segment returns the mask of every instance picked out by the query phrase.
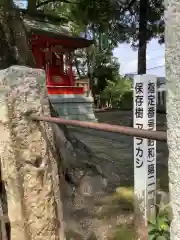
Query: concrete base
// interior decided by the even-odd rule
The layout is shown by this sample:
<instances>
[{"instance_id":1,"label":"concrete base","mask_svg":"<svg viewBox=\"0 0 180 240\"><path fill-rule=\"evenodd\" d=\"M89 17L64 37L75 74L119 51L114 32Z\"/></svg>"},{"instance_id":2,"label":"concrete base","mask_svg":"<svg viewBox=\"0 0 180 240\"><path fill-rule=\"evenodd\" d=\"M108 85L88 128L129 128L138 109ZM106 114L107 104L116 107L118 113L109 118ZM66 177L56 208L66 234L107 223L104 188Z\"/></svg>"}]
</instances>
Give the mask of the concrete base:
<instances>
[{"instance_id":1,"label":"concrete base","mask_svg":"<svg viewBox=\"0 0 180 240\"><path fill-rule=\"evenodd\" d=\"M93 107L93 102L94 102L92 97L86 97L82 95L73 95L67 94L69 95L49 95L49 98L55 109L59 115L60 117L71 120L76 120L93 122L97 122L97 120L95 117Z\"/></svg>"}]
</instances>

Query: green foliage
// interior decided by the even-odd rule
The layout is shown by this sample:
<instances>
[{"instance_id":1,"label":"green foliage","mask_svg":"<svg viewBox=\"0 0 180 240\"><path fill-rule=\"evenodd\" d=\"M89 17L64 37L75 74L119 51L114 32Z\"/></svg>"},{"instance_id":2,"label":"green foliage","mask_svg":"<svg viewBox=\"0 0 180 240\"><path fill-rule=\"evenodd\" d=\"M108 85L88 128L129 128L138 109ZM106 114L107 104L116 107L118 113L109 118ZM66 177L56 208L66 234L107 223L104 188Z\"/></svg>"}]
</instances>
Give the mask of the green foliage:
<instances>
[{"instance_id":1,"label":"green foliage","mask_svg":"<svg viewBox=\"0 0 180 240\"><path fill-rule=\"evenodd\" d=\"M113 56L113 49L119 45L117 44L125 41L131 43L133 48L137 49L138 45L139 31L138 32L139 24L139 6L140 0L113 1L111 0L70 0L54 1L49 0L49 3L40 7L45 13L60 17L68 21L68 25L73 33L77 35L82 35L86 38L94 40L94 46L90 48L76 51L74 62L79 77L86 75L90 76L90 80L93 95L102 95L103 98L108 91L103 92L107 85L107 80L114 82L116 82L115 78L119 78L119 65L117 61ZM164 32L164 22L163 17L164 9L162 0L153 0L148 1L147 12L147 41L150 41L152 38L157 37L163 42ZM119 104L119 99L123 97L119 90L117 85L117 91L113 91L113 98L116 103ZM38 3L44 2L44 0L37 0ZM121 94L119 98L117 94Z\"/></svg>"},{"instance_id":2,"label":"green foliage","mask_svg":"<svg viewBox=\"0 0 180 240\"><path fill-rule=\"evenodd\" d=\"M94 57L91 62L92 76L95 81L96 78L97 82L94 86L96 89L95 93L98 94L103 91L107 84L107 80L111 80L112 81L119 76L119 64L116 58L113 57L112 54L108 54L107 51L103 51L96 53ZM93 83L95 83L94 81Z\"/></svg>"},{"instance_id":3,"label":"green foliage","mask_svg":"<svg viewBox=\"0 0 180 240\"><path fill-rule=\"evenodd\" d=\"M162 205L162 203L159 207L158 205L156 211L157 209L156 219L150 219L148 222L148 232L149 240L169 240L170 238L170 224L171 220L170 215L170 209L169 204L167 205Z\"/></svg>"},{"instance_id":4,"label":"green foliage","mask_svg":"<svg viewBox=\"0 0 180 240\"><path fill-rule=\"evenodd\" d=\"M134 238L134 232L132 226L131 227L129 226L123 225L125 226L120 226L118 231L116 233L114 238L112 239L115 240L133 240Z\"/></svg>"},{"instance_id":5,"label":"green foliage","mask_svg":"<svg viewBox=\"0 0 180 240\"><path fill-rule=\"evenodd\" d=\"M94 34L94 40L99 38L96 36L102 35L103 40L115 46L117 43L125 41L131 42L133 43L132 47L137 47L138 36L139 16L140 11L139 8L140 4L140 0L127 0L123 1L101 0L67 0L57 1L51 0L47 1L41 0L36 0L37 4L44 2L48 2L50 3L41 6L40 9L47 13L64 18L71 22L72 28L80 31L89 31L90 35ZM148 1L147 12L147 41L155 37L159 38L160 42L164 42L164 21L163 17L164 13L164 7L163 0L152 0Z\"/></svg>"},{"instance_id":6,"label":"green foliage","mask_svg":"<svg viewBox=\"0 0 180 240\"><path fill-rule=\"evenodd\" d=\"M125 93L126 93L131 90L132 85L132 81L128 79L119 77L113 80L115 81L109 80L107 80L107 85L101 94L101 98L107 101L109 101L113 108L114 107L119 107L122 99Z\"/></svg>"},{"instance_id":7,"label":"green foliage","mask_svg":"<svg viewBox=\"0 0 180 240\"><path fill-rule=\"evenodd\" d=\"M151 40L153 38L158 38L160 43L163 43L164 35L164 7L163 0L151 0L153 1L148 1L147 12L147 23L146 38L147 42ZM140 11L140 0L136 0L134 4L131 7L126 13L126 14L121 16L120 19L121 24L125 26L129 26L128 30L124 34L124 38L127 42L132 43L132 47L137 50L138 45L139 33L138 29L139 25L139 21L140 15L139 17Z\"/></svg>"},{"instance_id":8,"label":"green foliage","mask_svg":"<svg viewBox=\"0 0 180 240\"><path fill-rule=\"evenodd\" d=\"M133 107L133 91L127 91L129 92L125 92L121 100L119 108L123 110L128 110L132 111Z\"/></svg>"}]
</instances>

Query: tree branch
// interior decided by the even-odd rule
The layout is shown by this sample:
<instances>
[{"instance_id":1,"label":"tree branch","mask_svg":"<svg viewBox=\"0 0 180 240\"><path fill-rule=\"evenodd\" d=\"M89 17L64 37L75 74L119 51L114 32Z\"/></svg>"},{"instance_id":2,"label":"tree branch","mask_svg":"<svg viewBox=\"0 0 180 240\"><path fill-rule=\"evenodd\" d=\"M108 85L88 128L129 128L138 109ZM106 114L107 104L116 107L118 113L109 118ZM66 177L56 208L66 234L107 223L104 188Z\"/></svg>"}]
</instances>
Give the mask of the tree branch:
<instances>
[{"instance_id":1,"label":"tree branch","mask_svg":"<svg viewBox=\"0 0 180 240\"><path fill-rule=\"evenodd\" d=\"M37 8L41 7L50 3L57 2L68 3L73 4L77 4L79 3L69 1L67 0L46 0L36 5L36 9Z\"/></svg>"},{"instance_id":2,"label":"tree branch","mask_svg":"<svg viewBox=\"0 0 180 240\"><path fill-rule=\"evenodd\" d=\"M121 14L123 14L127 11L131 9L130 8L134 5L137 0L131 0L127 6L128 7L126 7L122 10Z\"/></svg>"},{"instance_id":3,"label":"tree branch","mask_svg":"<svg viewBox=\"0 0 180 240\"><path fill-rule=\"evenodd\" d=\"M35 18L35 20L40 21L47 21L47 20L53 23L53 22L57 24L57 23L61 22L65 23L63 22L68 22L68 20L66 18L57 16L54 16L50 14L45 13L41 11L30 12L26 9L17 8L16 10L22 13L23 17L24 16Z\"/></svg>"}]
</instances>

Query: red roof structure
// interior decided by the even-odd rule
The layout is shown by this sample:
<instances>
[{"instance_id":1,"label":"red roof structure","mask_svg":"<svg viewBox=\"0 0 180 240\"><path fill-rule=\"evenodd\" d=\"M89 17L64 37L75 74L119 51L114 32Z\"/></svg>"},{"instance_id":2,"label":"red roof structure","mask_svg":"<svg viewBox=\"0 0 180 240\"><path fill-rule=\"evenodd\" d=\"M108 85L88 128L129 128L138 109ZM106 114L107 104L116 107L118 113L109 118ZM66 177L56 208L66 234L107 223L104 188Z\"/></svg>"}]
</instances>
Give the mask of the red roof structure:
<instances>
[{"instance_id":1,"label":"red roof structure","mask_svg":"<svg viewBox=\"0 0 180 240\"><path fill-rule=\"evenodd\" d=\"M48 90L48 94L83 94L83 87L75 86L75 79L72 68L73 62L72 60L75 49L86 48L93 44L93 40L88 40L84 38L76 36L73 36L71 32L64 26L60 26L54 25L50 23L36 21L32 19L25 19L24 22L27 29L29 40L33 54L35 58L37 67L45 70L46 74L46 83Z\"/></svg>"}]
</instances>

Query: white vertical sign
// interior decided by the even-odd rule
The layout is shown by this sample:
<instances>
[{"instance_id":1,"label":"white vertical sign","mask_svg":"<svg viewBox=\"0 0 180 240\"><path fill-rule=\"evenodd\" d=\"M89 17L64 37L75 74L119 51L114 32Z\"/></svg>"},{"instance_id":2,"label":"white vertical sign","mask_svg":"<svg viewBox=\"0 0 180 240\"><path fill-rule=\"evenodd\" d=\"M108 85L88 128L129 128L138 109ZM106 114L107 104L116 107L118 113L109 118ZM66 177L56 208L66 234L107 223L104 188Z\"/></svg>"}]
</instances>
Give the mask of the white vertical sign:
<instances>
[{"instance_id":1,"label":"white vertical sign","mask_svg":"<svg viewBox=\"0 0 180 240\"><path fill-rule=\"evenodd\" d=\"M144 216L145 224L147 224L147 219L149 215L155 213L156 195L156 141L148 139L134 137L134 192L137 199L140 204L140 209ZM134 77L134 87L133 85L134 92L133 99L134 107L133 112L134 124L134 128L153 130L156 130L156 104L157 84L157 80L156 76L152 75L138 75Z\"/></svg>"}]
</instances>

